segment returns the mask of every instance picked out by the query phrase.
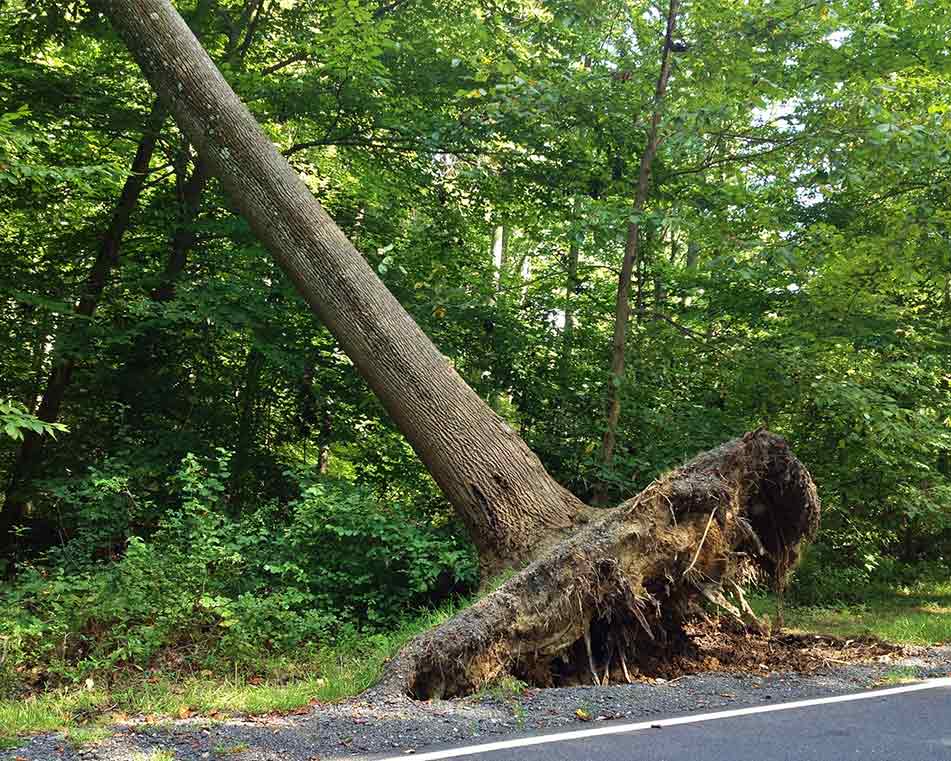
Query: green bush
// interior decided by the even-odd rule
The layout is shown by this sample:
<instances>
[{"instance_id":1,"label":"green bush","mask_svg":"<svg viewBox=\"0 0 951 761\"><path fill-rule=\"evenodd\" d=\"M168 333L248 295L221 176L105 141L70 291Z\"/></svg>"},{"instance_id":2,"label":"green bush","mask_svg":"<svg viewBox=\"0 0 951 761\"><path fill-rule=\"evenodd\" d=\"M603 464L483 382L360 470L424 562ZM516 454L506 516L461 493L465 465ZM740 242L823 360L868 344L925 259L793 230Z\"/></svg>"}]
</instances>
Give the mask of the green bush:
<instances>
[{"instance_id":1,"label":"green bush","mask_svg":"<svg viewBox=\"0 0 951 761\"><path fill-rule=\"evenodd\" d=\"M809 548L802 562L795 572L789 588L788 599L794 604L806 606L817 606L831 604L844 604L858 601L867 596L874 566L880 558L871 554L867 556L864 563L852 562L844 565L840 558L836 558L836 550L817 543Z\"/></svg>"},{"instance_id":2,"label":"green bush","mask_svg":"<svg viewBox=\"0 0 951 761\"><path fill-rule=\"evenodd\" d=\"M470 548L446 527L437 529L402 502L380 503L369 490L344 481L301 483L299 497L286 505L268 504L240 516L230 516L227 497L228 457L224 452L210 468L189 454L169 487L177 497L149 536L131 535L117 561L82 561L69 545L22 569L16 582L0 594L0 690L31 681L58 682L80 679L94 672L108 673L125 666L145 668L159 659L171 666L190 664L213 668L286 652L356 630L380 630L393 625L413 609L429 605L448 592L472 587L477 571ZM104 478L105 500L116 492L114 479ZM74 543L88 543L95 531L75 536Z\"/></svg>"},{"instance_id":3,"label":"green bush","mask_svg":"<svg viewBox=\"0 0 951 761\"><path fill-rule=\"evenodd\" d=\"M930 582L945 582L951 573L943 560L927 560L911 563L899 561L868 546L861 550L848 551L844 548L817 542L808 549L802 562L795 572L788 593L788 600L795 605L816 607L858 604L873 598L891 597L899 590Z\"/></svg>"}]
</instances>

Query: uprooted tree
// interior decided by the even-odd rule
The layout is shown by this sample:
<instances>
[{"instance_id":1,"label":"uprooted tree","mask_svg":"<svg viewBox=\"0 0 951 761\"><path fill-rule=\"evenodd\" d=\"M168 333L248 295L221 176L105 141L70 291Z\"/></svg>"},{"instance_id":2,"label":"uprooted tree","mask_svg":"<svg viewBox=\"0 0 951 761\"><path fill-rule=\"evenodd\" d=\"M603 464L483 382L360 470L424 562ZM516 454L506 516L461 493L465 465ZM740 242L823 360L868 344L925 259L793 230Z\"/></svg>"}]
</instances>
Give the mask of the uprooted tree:
<instances>
[{"instance_id":1,"label":"uprooted tree","mask_svg":"<svg viewBox=\"0 0 951 761\"><path fill-rule=\"evenodd\" d=\"M702 598L756 624L739 586L751 571L780 583L818 527L819 505L812 479L781 438L761 429L701 455L613 510L592 510L554 481L520 437L471 390L388 290L269 141L168 0L101 0L101 5L177 123L222 184L237 207L372 388L464 522L479 553L484 579L506 569L523 569L468 610L410 643L390 664L379 687L419 697L461 695L506 671L542 685L581 675L596 681L629 676L643 654L675 650L681 643L682 622L691 605Z\"/></svg>"}]
</instances>

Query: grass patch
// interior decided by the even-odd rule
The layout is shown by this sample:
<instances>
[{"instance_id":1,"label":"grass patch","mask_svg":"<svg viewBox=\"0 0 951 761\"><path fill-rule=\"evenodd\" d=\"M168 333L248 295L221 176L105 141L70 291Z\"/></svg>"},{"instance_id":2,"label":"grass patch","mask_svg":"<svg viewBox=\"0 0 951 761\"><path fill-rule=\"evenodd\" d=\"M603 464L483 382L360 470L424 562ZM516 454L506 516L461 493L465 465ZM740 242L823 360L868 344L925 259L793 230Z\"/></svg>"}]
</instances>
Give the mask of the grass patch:
<instances>
[{"instance_id":1,"label":"grass patch","mask_svg":"<svg viewBox=\"0 0 951 761\"><path fill-rule=\"evenodd\" d=\"M479 692L480 695L489 696L503 702L511 700L516 700L522 697L528 688L528 684L518 678L508 675L503 675L482 688Z\"/></svg>"},{"instance_id":2,"label":"grass patch","mask_svg":"<svg viewBox=\"0 0 951 761\"><path fill-rule=\"evenodd\" d=\"M785 607L784 616L786 628L813 633L819 633L846 638L872 636L897 644L934 645L951 643L951 581L922 582L885 591L879 589L860 604L816 607ZM752 596L751 604L758 615L765 615L772 619L775 613L775 600L770 596Z\"/></svg>"},{"instance_id":3,"label":"grass patch","mask_svg":"<svg viewBox=\"0 0 951 761\"><path fill-rule=\"evenodd\" d=\"M238 743L231 745L217 745L214 749L215 754L219 756L228 756L239 755L250 749L247 743Z\"/></svg>"},{"instance_id":4,"label":"grass patch","mask_svg":"<svg viewBox=\"0 0 951 761\"><path fill-rule=\"evenodd\" d=\"M879 682L881 685L898 685L911 683L920 681L917 670L913 667L898 667L891 670L884 675Z\"/></svg>"},{"instance_id":5,"label":"grass patch","mask_svg":"<svg viewBox=\"0 0 951 761\"><path fill-rule=\"evenodd\" d=\"M448 619L467 603L456 602L419 616L390 633L351 638L335 647L325 647L304 661L294 662L285 659L259 664L254 673L236 673L230 676L170 674L126 680L107 688L63 688L0 702L0 747L16 747L19 738L36 733L59 731L83 744L100 740L110 725L133 716L148 717L141 731L162 731L162 719L205 717L213 719L234 714L255 715L292 712L304 708L313 702L334 702L360 693L376 681L385 663L413 636Z\"/></svg>"},{"instance_id":6,"label":"grass patch","mask_svg":"<svg viewBox=\"0 0 951 761\"><path fill-rule=\"evenodd\" d=\"M15 746L16 738L30 733L56 731L68 728L78 728L87 723L91 717L101 714L108 705L108 695L100 691L77 690L72 692L59 692L47 695L19 700L0 701L0 744L7 747Z\"/></svg>"},{"instance_id":7,"label":"grass patch","mask_svg":"<svg viewBox=\"0 0 951 761\"><path fill-rule=\"evenodd\" d=\"M139 751L133 754L130 761L175 761L176 755L174 751L161 749L163 750Z\"/></svg>"},{"instance_id":8,"label":"grass patch","mask_svg":"<svg viewBox=\"0 0 951 761\"><path fill-rule=\"evenodd\" d=\"M85 726L73 726L66 729L64 735L67 741L74 750L78 750L86 746L99 744L113 735L113 730L108 726L101 724L94 724Z\"/></svg>"}]
</instances>

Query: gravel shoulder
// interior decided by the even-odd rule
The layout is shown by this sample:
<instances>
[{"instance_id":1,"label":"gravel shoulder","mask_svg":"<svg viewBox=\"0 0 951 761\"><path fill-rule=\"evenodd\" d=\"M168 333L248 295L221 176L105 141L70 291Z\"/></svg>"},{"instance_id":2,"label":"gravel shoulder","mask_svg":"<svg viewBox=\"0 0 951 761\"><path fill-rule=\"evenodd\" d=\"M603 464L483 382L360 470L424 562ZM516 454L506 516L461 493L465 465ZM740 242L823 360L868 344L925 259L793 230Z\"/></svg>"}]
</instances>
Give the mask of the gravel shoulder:
<instances>
[{"instance_id":1,"label":"gravel shoulder","mask_svg":"<svg viewBox=\"0 0 951 761\"><path fill-rule=\"evenodd\" d=\"M936 647L888 657L869 663L842 665L831 662L808 674L784 672L694 674L672 680L594 687L531 689L519 695L487 693L461 700L418 702L402 699L357 699L330 705L318 705L304 715L232 718L224 720L191 719L148 723L139 719L116 725L114 735L97 744L74 750L61 734L39 735L28 739L18 748L0 753L0 761L116 761L238 759L245 761L304 761L361 760L406 754L436 746L476 742L540 730L590 726L594 723L619 719L630 720L843 694L873 687L899 672L904 677L920 679L951 676L951 647Z\"/></svg>"}]
</instances>

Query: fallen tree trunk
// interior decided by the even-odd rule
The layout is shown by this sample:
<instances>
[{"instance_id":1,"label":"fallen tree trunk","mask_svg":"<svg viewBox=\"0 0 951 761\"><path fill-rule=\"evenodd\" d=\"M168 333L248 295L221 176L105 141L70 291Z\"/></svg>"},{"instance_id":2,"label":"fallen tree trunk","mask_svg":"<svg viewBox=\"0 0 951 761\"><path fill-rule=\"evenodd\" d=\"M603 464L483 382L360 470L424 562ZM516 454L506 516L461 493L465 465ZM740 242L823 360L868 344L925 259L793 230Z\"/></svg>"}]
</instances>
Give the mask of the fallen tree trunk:
<instances>
[{"instance_id":1,"label":"fallen tree trunk","mask_svg":"<svg viewBox=\"0 0 951 761\"><path fill-rule=\"evenodd\" d=\"M781 438L761 430L705 453L612 511L591 510L553 480L523 440L470 389L385 287L258 126L167 0L99 0L178 124L256 232L373 389L465 523L487 574L532 563L494 592L446 624L414 640L391 662L377 690L419 697L465 694L506 671L540 685L583 678L601 682L619 673L626 677L647 653L671 653L684 644L682 622L693 602L703 597L739 617L754 621L738 585L752 571L781 583L818 526L819 504L810 476ZM737 594L738 610L727 600L725 593Z\"/></svg>"},{"instance_id":2,"label":"fallen tree trunk","mask_svg":"<svg viewBox=\"0 0 951 761\"><path fill-rule=\"evenodd\" d=\"M388 665L378 690L423 699L463 695L506 673L540 686L580 681L600 683L630 677L646 658L669 657L685 645L681 626L692 604L705 598L734 616L758 624L742 596L741 585L753 573L780 583L797 561L803 545L817 531L820 507L813 481L782 438L761 429L701 455L655 482L633 499L603 514L456 617L410 642ZM736 606L727 599L727 593L737 598Z\"/></svg>"}]
</instances>

